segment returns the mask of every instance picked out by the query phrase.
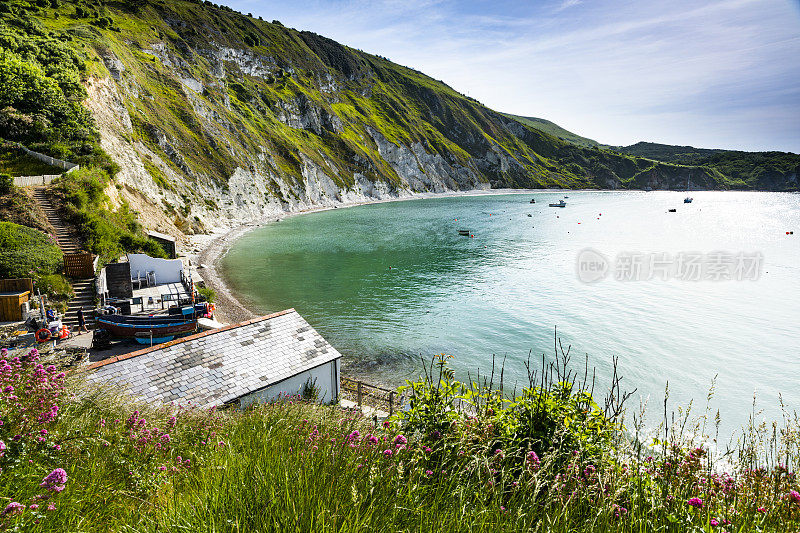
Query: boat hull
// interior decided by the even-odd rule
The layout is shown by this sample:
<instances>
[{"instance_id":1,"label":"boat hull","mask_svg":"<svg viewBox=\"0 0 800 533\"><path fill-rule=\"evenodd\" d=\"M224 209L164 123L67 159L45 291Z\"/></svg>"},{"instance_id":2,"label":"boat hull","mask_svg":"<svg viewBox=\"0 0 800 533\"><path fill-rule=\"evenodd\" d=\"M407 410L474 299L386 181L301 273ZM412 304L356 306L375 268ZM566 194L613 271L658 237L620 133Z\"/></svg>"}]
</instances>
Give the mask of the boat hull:
<instances>
[{"instance_id":1,"label":"boat hull","mask_svg":"<svg viewBox=\"0 0 800 533\"><path fill-rule=\"evenodd\" d=\"M107 317L100 317L96 319L97 327L105 330L114 337L127 338L147 337L149 343L149 337L160 338L195 332L197 325L196 319L180 319L182 320L145 317L137 317L117 315L112 315Z\"/></svg>"}]
</instances>

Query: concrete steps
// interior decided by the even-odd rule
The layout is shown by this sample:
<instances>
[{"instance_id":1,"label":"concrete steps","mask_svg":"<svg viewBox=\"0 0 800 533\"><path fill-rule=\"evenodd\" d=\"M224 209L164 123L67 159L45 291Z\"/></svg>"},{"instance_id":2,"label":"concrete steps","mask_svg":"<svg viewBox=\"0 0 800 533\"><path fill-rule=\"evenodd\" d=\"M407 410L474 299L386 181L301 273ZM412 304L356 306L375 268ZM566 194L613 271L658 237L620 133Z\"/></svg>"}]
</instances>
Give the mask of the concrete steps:
<instances>
[{"instance_id":1,"label":"concrete steps","mask_svg":"<svg viewBox=\"0 0 800 533\"><path fill-rule=\"evenodd\" d=\"M81 252L81 244L70 227L61 219L47 194L44 187L36 187L33 193L34 199L41 207L55 231L56 243L64 254ZM95 306L95 296L94 279L88 279L82 280L70 279L75 296L68 304L68 308L62 321L70 330L76 330L78 325L77 310L83 308L87 327L93 328L92 312Z\"/></svg>"}]
</instances>

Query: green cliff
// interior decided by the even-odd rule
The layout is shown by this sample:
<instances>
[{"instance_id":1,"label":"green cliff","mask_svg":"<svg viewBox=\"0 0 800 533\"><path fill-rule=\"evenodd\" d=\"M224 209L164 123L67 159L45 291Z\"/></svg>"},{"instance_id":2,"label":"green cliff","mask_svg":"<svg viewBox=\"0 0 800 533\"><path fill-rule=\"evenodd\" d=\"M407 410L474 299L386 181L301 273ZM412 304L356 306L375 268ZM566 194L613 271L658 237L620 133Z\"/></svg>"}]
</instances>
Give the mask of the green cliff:
<instances>
[{"instance_id":1,"label":"green cliff","mask_svg":"<svg viewBox=\"0 0 800 533\"><path fill-rule=\"evenodd\" d=\"M146 226L191 232L231 220L252 220L278 212L343 201L400 196L415 192L501 187L534 188L679 188L690 175L696 187L723 189L742 185L716 167L697 166L693 163L655 161L609 150L568 137L552 135L526 120L499 113L419 72L313 34L257 19L208 2L145 0L130 2L101 1L13 0L0 5L0 124L6 138L58 157L102 168L115 177L106 190L112 204L133 206ZM782 190L792 184L771 180L766 188ZM751 180L745 186L757 189L765 184Z\"/></svg>"}]
</instances>

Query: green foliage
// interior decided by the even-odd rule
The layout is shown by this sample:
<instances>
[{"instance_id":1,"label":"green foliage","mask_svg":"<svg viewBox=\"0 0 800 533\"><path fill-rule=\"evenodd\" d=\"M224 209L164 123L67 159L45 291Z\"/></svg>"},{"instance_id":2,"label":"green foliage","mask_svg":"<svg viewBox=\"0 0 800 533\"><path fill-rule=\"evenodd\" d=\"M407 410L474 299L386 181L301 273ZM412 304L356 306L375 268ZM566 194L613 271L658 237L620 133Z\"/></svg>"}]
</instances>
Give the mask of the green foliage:
<instances>
[{"instance_id":1,"label":"green foliage","mask_svg":"<svg viewBox=\"0 0 800 533\"><path fill-rule=\"evenodd\" d=\"M67 301L74 297L74 292L67 278L61 274L47 274L39 277L37 281L37 287L43 294L47 294L49 297L58 301Z\"/></svg>"},{"instance_id":2,"label":"green foliage","mask_svg":"<svg viewBox=\"0 0 800 533\"><path fill-rule=\"evenodd\" d=\"M53 167L27 154L15 146L10 144L0 143L0 173L10 174L12 176L24 176L55 175L60 174L64 171L57 167Z\"/></svg>"},{"instance_id":3,"label":"green foliage","mask_svg":"<svg viewBox=\"0 0 800 533\"><path fill-rule=\"evenodd\" d=\"M98 144L99 139L91 114L82 104L87 94L81 81L86 68L84 55L72 42L72 35L47 30L36 18L10 7L0 18L0 128L5 138L27 144L33 149L45 152L57 158L86 162L103 156ZM46 8L58 8L58 2L48 2ZM26 3L17 3L23 8Z\"/></svg>"},{"instance_id":4,"label":"green foliage","mask_svg":"<svg viewBox=\"0 0 800 533\"><path fill-rule=\"evenodd\" d=\"M419 438L393 423L378 425L359 413L303 400L298 395L243 410L143 404L118 392L119 387L83 383L80 374L66 376L35 355L12 353L14 371L0 373L0 439L2 443L0 489L7 503L17 502L26 509L0 516L0 526L7 530L64 531L327 531L622 532L795 531L800 523L800 504L791 493L799 488L796 476L775 460L798 464L798 419L789 417L782 426L752 428L738 449L751 459L733 465L729 475L720 471L721 452L691 443L669 425L664 440L644 455L621 439L599 461L557 446L541 455L511 446L498 447L497 416L487 410L456 416L436 439ZM58 491L42 481L60 467Z\"/></svg>"},{"instance_id":5,"label":"green foliage","mask_svg":"<svg viewBox=\"0 0 800 533\"><path fill-rule=\"evenodd\" d=\"M198 287L197 291L201 298L205 301L212 303L216 300L216 292L209 287Z\"/></svg>"},{"instance_id":6,"label":"green foliage","mask_svg":"<svg viewBox=\"0 0 800 533\"><path fill-rule=\"evenodd\" d=\"M445 433L455 434L454 425L466 412L478 415L493 426L495 435L489 445L495 449L533 451L541 456L552 450L579 450L583 457L599 459L610 449L619 424L601 411L586 388L562 379L551 381L545 376L559 376L558 372L563 366L550 365L542 368L543 382L523 389L522 394L514 398L507 398L490 384L464 383L455 380L453 371L447 365L448 356L439 354L419 381L411 381L399 390L410 392L409 409L399 412L397 419L406 431L421 435L423 439L436 441Z\"/></svg>"},{"instance_id":7,"label":"green foliage","mask_svg":"<svg viewBox=\"0 0 800 533\"><path fill-rule=\"evenodd\" d=\"M66 174L54 183L53 188L63 207L63 215L79 230L88 250L99 255L103 264L113 260L128 252L142 252L155 257L166 257L165 253L160 245L145 235L133 212L124 204L114 211L108 208L109 201L104 191L110 180L109 176L102 170L97 168L83 169Z\"/></svg>"},{"instance_id":8,"label":"green foliage","mask_svg":"<svg viewBox=\"0 0 800 533\"><path fill-rule=\"evenodd\" d=\"M9 194L13 191L14 187L14 181L12 176L8 174L0 174L0 195L5 195Z\"/></svg>"},{"instance_id":9,"label":"green foliage","mask_svg":"<svg viewBox=\"0 0 800 533\"><path fill-rule=\"evenodd\" d=\"M675 164L706 167L719 173L735 188L754 188L772 190L797 190L798 185L797 178L800 174L800 155L786 152L750 152L695 148L690 146L678 146L641 142L634 145L615 148L618 152ZM794 175L794 181L790 180Z\"/></svg>"},{"instance_id":10,"label":"green foliage","mask_svg":"<svg viewBox=\"0 0 800 533\"><path fill-rule=\"evenodd\" d=\"M548 120L534 117L526 117L509 114L504 115L546 133L577 145L588 147L595 147L600 146L598 142L576 134L571 132Z\"/></svg>"},{"instance_id":11,"label":"green foliage","mask_svg":"<svg viewBox=\"0 0 800 533\"><path fill-rule=\"evenodd\" d=\"M10 278L33 277L36 281L42 276L56 273L60 271L63 263L63 255L52 237L36 230L9 222L0 222L0 278Z\"/></svg>"}]
</instances>

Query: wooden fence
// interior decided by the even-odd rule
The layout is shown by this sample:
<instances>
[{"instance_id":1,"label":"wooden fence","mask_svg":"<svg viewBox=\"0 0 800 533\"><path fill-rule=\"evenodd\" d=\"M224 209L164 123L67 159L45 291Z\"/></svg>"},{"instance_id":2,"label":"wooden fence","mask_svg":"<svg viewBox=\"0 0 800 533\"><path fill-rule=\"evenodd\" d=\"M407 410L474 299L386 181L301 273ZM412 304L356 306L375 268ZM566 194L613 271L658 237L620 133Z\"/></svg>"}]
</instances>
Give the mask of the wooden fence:
<instances>
[{"instance_id":1,"label":"wooden fence","mask_svg":"<svg viewBox=\"0 0 800 533\"><path fill-rule=\"evenodd\" d=\"M402 406L403 397L398 398L396 391L383 388L358 380L342 376L340 383L340 387L344 396L353 401L359 406L364 405L387 410L391 416L397 408Z\"/></svg>"},{"instance_id":2,"label":"wooden fence","mask_svg":"<svg viewBox=\"0 0 800 533\"><path fill-rule=\"evenodd\" d=\"M33 284L31 278L18 278L14 279L4 279L0 280L0 321L17 321L22 319L21 307L23 303L28 301L33 294Z\"/></svg>"},{"instance_id":3,"label":"wooden fence","mask_svg":"<svg viewBox=\"0 0 800 533\"><path fill-rule=\"evenodd\" d=\"M11 279L0 279L0 292L11 292L28 291L33 295L33 283L32 278L15 278Z\"/></svg>"},{"instance_id":4,"label":"wooden fence","mask_svg":"<svg viewBox=\"0 0 800 533\"><path fill-rule=\"evenodd\" d=\"M81 253L64 254L64 272L67 277L79 279L86 279L94 277L95 273L95 256L88 252L79 252Z\"/></svg>"}]
</instances>

